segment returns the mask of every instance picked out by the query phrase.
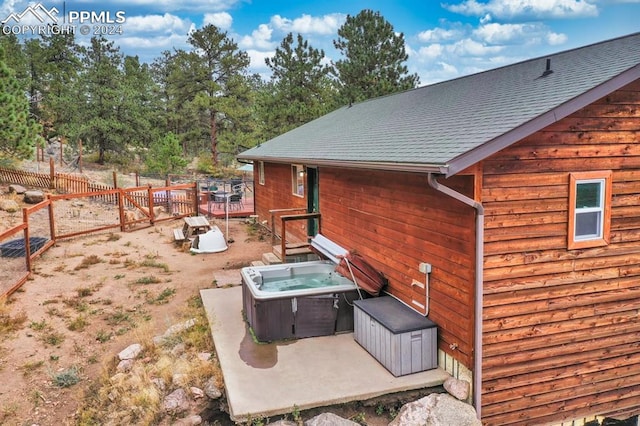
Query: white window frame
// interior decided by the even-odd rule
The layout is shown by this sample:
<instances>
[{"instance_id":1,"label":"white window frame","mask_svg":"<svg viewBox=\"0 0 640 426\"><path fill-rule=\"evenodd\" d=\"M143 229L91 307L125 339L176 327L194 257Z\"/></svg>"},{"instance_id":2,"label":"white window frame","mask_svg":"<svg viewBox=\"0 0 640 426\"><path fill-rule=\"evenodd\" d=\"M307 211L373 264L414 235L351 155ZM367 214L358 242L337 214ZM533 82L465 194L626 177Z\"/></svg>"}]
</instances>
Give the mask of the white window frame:
<instances>
[{"instance_id":1,"label":"white window frame","mask_svg":"<svg viewBox=\"0 0 640 426\"><path fill-rule=\"evenodd\" d=\"M611 179L612 171L599 171L597 172L583 172L570 174L569 214L568 247L572 249L586 248L607 245L609 241L611 213L611 194L612 188ZM579 185L590 184L600 184L598 206L588 207L583 207L577 206L577 197ZM581 214L592 214L594 213L598 214L597 228L594 233L578 235L578 216Z\"/></svg>"},{"instance_id":2,"label":"white window frame","mask_svg":"<svg viewBox=\"0 0 640 426\"><path fill-rule=\"evenodd\" d=\"M260 185L265 185L264 163L263 161L258 161L258 181Z\"/></svg>"},{"instance_id":3,"label":"white window frame","mask_svg":"<svg viewBox=\"0 0 640 426\"><path fill-rule=\"evenodd\" d=\"M303 165L293 164L291 167L292 175L291 173L292 189L292 195L299 197L304 197L306 184L305 180L306 176L305 170Z\"/></svg>"}]
</instances>

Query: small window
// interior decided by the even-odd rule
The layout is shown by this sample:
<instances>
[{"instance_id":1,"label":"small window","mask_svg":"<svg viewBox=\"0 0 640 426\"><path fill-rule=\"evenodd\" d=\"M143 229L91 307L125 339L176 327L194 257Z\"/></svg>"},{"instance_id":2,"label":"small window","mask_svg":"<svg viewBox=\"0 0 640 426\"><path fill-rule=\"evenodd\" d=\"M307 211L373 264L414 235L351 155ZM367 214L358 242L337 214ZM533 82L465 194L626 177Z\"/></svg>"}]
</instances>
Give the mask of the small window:
<instances>
[{"instance_id":1,"label":"small window","mask_svg":"<svg viewBox=\"0 0 640 426\"><path fill-rule=\"evenodd\" d=\"M259 161L258 164L258 181L260 185L264 185L265 183L264 167L264 163L263 161Z\"/></svg>"},{"instance_id":2,"label":"small window","mask_svg":"<svg viewBox=\"0 0 640 426\"><path fill-rule=\"evenodd\" d=\"M305 175L304 166L300 165L292 165L292 191L294 195L298 196L303 197L305 192Z\"/></svg>"},{"instance_id":3,"label":"small window","mask_svg":"<svg viewBox=\"0 0 640 426\"><path fill-rule=\"evenodd\" d=\"M611 200L611 171L593 172L571 173L570 178L569 220L568 241L568 249L576 249L600 246L609 244Z\"/></svg>"}]
</instances>

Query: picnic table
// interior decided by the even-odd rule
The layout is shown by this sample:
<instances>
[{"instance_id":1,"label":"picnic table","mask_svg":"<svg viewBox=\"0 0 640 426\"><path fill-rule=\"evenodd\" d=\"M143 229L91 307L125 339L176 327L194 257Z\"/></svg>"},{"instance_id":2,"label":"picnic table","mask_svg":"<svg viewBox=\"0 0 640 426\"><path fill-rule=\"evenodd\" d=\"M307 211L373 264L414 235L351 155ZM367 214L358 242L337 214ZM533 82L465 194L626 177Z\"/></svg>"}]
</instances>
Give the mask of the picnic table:
<instances>
[{"instance_id":1,"label":"picnic table","mask_svg":"<svg viewBox=\"0 0 640 426\"><path fill-rule=\"evenodd\" d=\"M194 216L190 217L184 217L184 223L183 228L178 228L174 229L174 237L175 241L179 242L187 240L190 240L196 236L207 232L212 228L209 222L205 216Z\"/></svg>"}]
</instances>

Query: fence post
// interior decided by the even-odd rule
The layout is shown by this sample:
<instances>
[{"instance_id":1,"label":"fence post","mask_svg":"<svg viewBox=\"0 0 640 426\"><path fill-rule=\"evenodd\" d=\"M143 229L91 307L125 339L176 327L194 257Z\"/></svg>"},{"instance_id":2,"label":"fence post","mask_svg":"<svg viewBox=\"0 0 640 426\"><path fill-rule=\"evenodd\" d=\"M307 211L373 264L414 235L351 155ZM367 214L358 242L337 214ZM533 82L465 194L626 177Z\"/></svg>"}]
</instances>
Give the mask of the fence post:
<instances>
[{"instance_id":1,"label":"fence post","mask_svg":"<svg viewBox=\"0 0 640 426\"><path fill-rule=\"evenodd\" d=\"M123 199L122 193L123 195L124 190L119 189L116 193L117 200L118 204L119 215L120 221L120 226L121 232L125 232L126 228L125 227L124 206Z\"/></svg>"},{"instance_id":2,"label":"fence post","mask_svg":"<svg viewBox=\"0 0 640 426\"><path fill-rule=\"evenodd\" d=\"M118 188L117 179L117 172L115 171L112 172L113 185L114 189L116 189Z\"/></svg>"},{"instance_id":3,"label":"fence post","mask_svg":"<svg viewBox=\"0 0 640 426\"><path fill-rule=\"evenodd\" d=\"M139 175L137 171L135 173L135 186L137 187L141 186L140 185Z\"/></svg>"},{"instance_id":4,"label":"fence post","mask_svg":"<svg viewBox=\"0 0 640 426\"><path fill-rule=\"evenodd\" d=\"M54 208L54 204L51 200L51 194L47 194L48 208L49 225L50 231L51 240L55 242L56 241L55 228L55 217L53 209Z\"/></svg>"},{"instance_id":5,"label":"fence post","mask_svg":"<svg viewBox=\"0 0 640 426\"><path fill-rule=\"evenodd\" d=\"M30 274L32 270L31 253L29 241L30 236L29 231L29 219L27 211L27 207L22 209L23 215L23 221L26 226L24 230L25 259L27 270Z\"/></svg>"},{"instance_id":6,"label":"fence post","mask_svg":"<svg viewBox=\"0 0 640 426\"><path fill-rule=\"evenodd\" d=\"M55 170L54 161L53 157L49 157L50 175L50 186L49 184L50 189L56 189L55 174Z\"/></svg>"},{"instance_id":7,"label":"fence post","mask_svg":"<svg viewBox=\"0 0 640 426\"><path fill-rule=\"evenodd\" d=\"M199 216L200 213L199 208L199 186L197 181L194 181L193 186L194 184L194 192L193 192L195 195L194 203L196 216Z\"/></svg>"},{"instance_id":8,"label":"fence post","mask_svg":"<svg viewBox=\"0 0 640 426\"><path fill-rule=\"evenodd\" d=\"M148 204L150 223L152 225L154 225L155 220L154 209L153 211L154 204L152 188L152 184L148 184L147 193L148 191ZM136 175L137 177L137 172Z\"/></svg>"}]
</instances>

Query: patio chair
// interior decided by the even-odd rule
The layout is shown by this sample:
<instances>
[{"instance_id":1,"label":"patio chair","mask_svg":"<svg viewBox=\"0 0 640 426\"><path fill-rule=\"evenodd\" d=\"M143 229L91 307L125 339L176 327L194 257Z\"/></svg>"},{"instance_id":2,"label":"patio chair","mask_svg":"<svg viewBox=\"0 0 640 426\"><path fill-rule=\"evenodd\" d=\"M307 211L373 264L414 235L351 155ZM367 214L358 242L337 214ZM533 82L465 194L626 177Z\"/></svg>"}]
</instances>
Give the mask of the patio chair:
<instances>
[{"instance_id":1,"label":"patio chair","mask_svg":"<svg viewBox=\"0 0 640 426\"><path fill-rule=\"evenodd\" d=\"M244 207L242 200L242 194L241 192L239 193L234 193L230 195L229 196L229 209L232 210L242 210Z\"/></svg>"}]
</instances>

